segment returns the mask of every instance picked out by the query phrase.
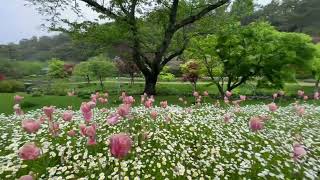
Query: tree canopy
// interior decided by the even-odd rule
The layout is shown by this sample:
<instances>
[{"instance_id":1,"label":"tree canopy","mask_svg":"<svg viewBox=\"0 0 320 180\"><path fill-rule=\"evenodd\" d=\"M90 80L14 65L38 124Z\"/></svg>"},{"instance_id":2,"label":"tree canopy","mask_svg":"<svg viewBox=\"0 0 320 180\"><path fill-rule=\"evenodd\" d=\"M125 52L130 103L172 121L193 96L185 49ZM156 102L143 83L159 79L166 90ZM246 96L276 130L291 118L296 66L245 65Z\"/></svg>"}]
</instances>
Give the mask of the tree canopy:
<instances>
[{"instance_id":1,"label":"tree canopy","mask_svg":"<svg viewBox=\"0 0 320 180\"><path fill-rule=\"evenodd\" d=\"M197 37L192 40L191 46L187 51L190 57L198 60L204 64L207 69L207 74L217 86L221 94L225 92L224 85L226 85L226 90L230 91L254 77L262 77L281 88L284 79L291 75L296 66L300 67L308 64L314 57L315 53L315 49L310 37L306 35L298 33L290 33L280 32L267 23L262 22L255 23L245 26L239 24L230 24L229 27L222 30L214 35L210 35L205 37Z\"/></svg>"},{"instance_id":2,"label":"tree canopy","mask_svg":"<svg viewBox=\"0 0 320 180\"><path fill-rule=\"evenodd\" d=\"M80 11L79 6L79 2L84 3L100 15L100 19L112 20L102 26L95 22L89 22L77 23L73 22L69 19L60 19L60 22L64 22L71 26L67 31L77 32L83 34L90 32L102 32L106 34L115 27L116 32L121 38L126 39L131 50L132 59L145 77L145 92L149 94L156 94L155 86L159 75L164 66L170 61L183 53L188 43L188 33L194 30L192 25L206 16L210 14L215 14L214 10L229 2L229 0L195 1L174 0L170 1L144 0L146 1L132 0L128 1L124 0L111 0L107 2L91 0L58 0L54 1L28 0L39 9L42 14L50 15L54 26L61 17L59 11L62 9L72 9L77 13ZM61 30L61 27L52 27ZM100 27L106 28L100 31ZM99 30L96 31L97 26Z\"/></svg>"}]
</instances>

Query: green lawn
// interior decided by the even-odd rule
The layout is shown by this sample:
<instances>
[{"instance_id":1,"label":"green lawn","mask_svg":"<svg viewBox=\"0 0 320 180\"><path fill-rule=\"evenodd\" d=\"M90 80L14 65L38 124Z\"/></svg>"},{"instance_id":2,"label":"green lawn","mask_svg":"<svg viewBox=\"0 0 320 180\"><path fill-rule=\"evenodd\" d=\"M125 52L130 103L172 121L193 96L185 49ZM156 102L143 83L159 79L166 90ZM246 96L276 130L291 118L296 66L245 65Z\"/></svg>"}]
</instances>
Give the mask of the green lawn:
<instances>
[{"instance_id":1,"label":"green lawn","mask_svg":"<svg viewBox=\"0 0 320 180\"><path fill-rule=\"evenodd\" d=\"M74 89L80 94L86 94L86 96L74 97L51 95L45 95L37 97L34 97L28 94L22 93L16 93L25 97L21 105L22 109L26 111L43 107L44 106L52 105L58 107L65 108L72 105L75 108L80 108L81 102L89 100L89 94L101 89L100 88L99 84L95 83L89 85L81 83L70 83L61 86L68 88L65 90ZM175 82L159 82L157 89L158 95L156 98L156 104L163 100L168 100L169 104L174 104L183 105L178 100L179 97L185 97L190 105L194 100L192 96L192 87L189 83ZM121 103L118 98L121 91L126 91L129 95L133 95L136 99L136 104L140 103L140 95L143 91L144 85L141 81L132 85L125 81L120 83L113 81L108 81L104 83L105 89L110 94L109 103L105 107L107 108L111 106L116 106ZM295 84L287 84L284 90L285 90L287 96L286 100L282 100L279 104L287 104L293 102L296 95L297 90L304 89L307 94L311 95L313 92L313 84L307 83L299 83L303 85ZM276 92L276 89L255 89L253 84L248 83L233 91L234 95L234 98L238 98L238 94L249 95L249 96L256 95L261 97L263 96L267 96L271 97L272 93ZM0 113L8 114L13 113L13 99L14 93L0 93ZM200 82L197 88L198 92L203 92L204 90L208 90L211 97L206 99L206 102L215 102L219 96L217 88L207 82ZM252 100L245 102L251 104L271 102L271 98L266 100ZM58 86L56 88L60 90Z\"/></svg>"}]
</instances>

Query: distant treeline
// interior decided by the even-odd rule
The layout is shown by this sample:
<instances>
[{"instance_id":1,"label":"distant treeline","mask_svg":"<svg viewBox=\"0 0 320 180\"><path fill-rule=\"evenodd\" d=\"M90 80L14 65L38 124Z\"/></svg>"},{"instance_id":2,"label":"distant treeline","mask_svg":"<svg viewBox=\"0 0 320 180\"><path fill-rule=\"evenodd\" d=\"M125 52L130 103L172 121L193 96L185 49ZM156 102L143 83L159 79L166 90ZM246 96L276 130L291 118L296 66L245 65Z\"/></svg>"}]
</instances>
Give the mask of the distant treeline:
<instances>
[{"instance_id":1,"label":"distant treeline","mask_svg":"<svg viewBox=\"0 0 320 180\"><path fill-rule=\"evenodd\" d=\"M43 36L38 38L37 37L33 37L29 39L23 39L17 44L11 43L7 45L0 45L0 59L7 59L22 60L31 61L29 60L45 61L49 60L54 57L54 58L58 58L67 61L77 62L81 61L86 60L90 57L95 56L98 48L93 44L86 43L82 42L76 42L76 43L72 41L70 36L66 34L60 34L52 37L47 36Z\"/></svg>"}]
</instances>

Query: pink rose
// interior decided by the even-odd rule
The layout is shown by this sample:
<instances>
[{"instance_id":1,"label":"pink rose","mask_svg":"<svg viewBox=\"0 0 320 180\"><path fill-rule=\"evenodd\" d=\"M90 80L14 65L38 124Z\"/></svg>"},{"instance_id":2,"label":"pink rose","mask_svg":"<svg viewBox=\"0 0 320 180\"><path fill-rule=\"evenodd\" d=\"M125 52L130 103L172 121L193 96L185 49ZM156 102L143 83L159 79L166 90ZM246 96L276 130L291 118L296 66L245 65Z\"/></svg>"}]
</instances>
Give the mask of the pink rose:
<instances>
[{"instance_id":1,"label":"pink rose","mask_svg":"<svg viewBox=\"0 0 320 180\"><path fill-rule=\"evenodd\" d=\"M40 155L40 148L39 148L33 143L27 143L23 145L19 150L19 157L24 160L33 160L37 159Z\"/></svg>"},{"instance_id":2,"label":"pink rose","mask_svg":"<svg viewBox=\"0 0 320 180\"><path fill-rule=\"evenodd\" d=\"M14 102L15 104L19 104L24 98L24 97L17 95L15 95L14 98Z\"/></svg>"},{"instance_id":3,"label":"pink rose","mask_svg":"<svg viewBox=\"0 0 320 180\"><path fill-rule=\"evenodd\" d=\"M232 92L230 91L226 91L226 93L225 93L227 97L231 97L232 96Z\"/></svg>"},{"instance_id":4,"label":"pink rose","mask_svg":"<svg viewBox=\"0 0 320 180\"><path fill-rule=\"evenodd\" d=\"M149 100L146 100L144 104L146 108L151 108L153 105L153 101L151 99L147 99Z\"/></svg>"},{"instance_id":5,"label":"pink rose","mask_svg":"<svg viewBox=\"0 0 320 180\"><path fill-rule=\"evenodd\" d=\"M156 120L158 113L156 111L152 111L150 114L152 119Z\"/></svg>"},{"instance_id":6,"label":"pink rose","mask_svg":"<svg viewBox=\"0 0 320 180\"><path fill-rule=\"evenodd\" d=\"M79 126L81 134L84 136L86 136L86 134L85 129L86 131L86 125L84 124L80 124Z\"/></svg>"},{"instance_id":7,"label":"pink rose","mask_svg":"<svg viewBox=\"0 0 320 180\"><path fill-rule=\"evenodd\" d=\"M52 106L49 107L45 106L44 105L43 110L44 112L47 117L51 120L52 119L52 115L54 111L54 107Z\"/></svg>"},{"instance_id":8,"label":"pink rose","mask_svg":"<svg viewBox=\"0 0 320 180\"><path fill-rule=\"evenodd\" d=\"M131 96L125 96L123 99L123 103L126 104L130 104L130 105L134 103L135 101L135 99Z\"/></svg>"},{"instance_id":9,"label":"pink rose","mask_svg":"<svg viewBox=\"0 0 320 180\"><path fill-rule=\"evenodd\" d=\"M204 91L203 94L203 95L207 97L208 95L209 97L209 95L208 91Z\"/></svg>"},{"instance_id":10,"label":"pink rose","mask_svg":"<svg viewBox=\"0 0 320 180\"><path fill-rule=\"evenodd\" d=\"M95 138L96 132L96 127L93 125L90 126L85 128L85 134L88 136L93 138L94 136Z\"/></svg>"},{"instance_id":11,"label":"pink rose","mask_svg":"<svg viewBox=\"0 0 320 180\"><path fill-rule=\"evenodd\" d=\"M105 98L100 97L99 99L98 99L101 104L104 104L108 102L109 101Z\"/></svg>"},{"instance_id":12,"label":"pink rose","mask_svg":"<svg viewBox=\"0 0 320 180\"><path fill-rule=\"evenodd\" d=\"M298 90L298 93L297 93L299 97L303 97L304 95L304 91L300 90Z\"/></svg>"},{"instance_id":13,"label":"pink rose","mask_svg":"<svg viewBox=\"0 0 320 180\"><path fill-rule=\"evenodd\" d=\"M120 106L117 110L118 115L122 117L127 117L125 116L129 115L130 111L130 105L126 104L124 104Z\"/></svg>"},{"instance_id":14,"label":"pink rose","mask_svg":"<svg viewBox=\"0 0 320 180\"><path fill-rule=\"evenodd\" d=\"M268 107L271 112L275 112L278 108L276 104L275 103L272 103L268 104Z\"/></svg>"},{"instance_id":15,"label":"pink rose","mask_svg":"<svg viewBox=\"0 0 320 180\"><path fill-rule=\"evenodd\" d=\"M121 134L116 134L111 137L110 140L110 151L113 156L117 158L121 159L128 155L129 151L131 150L132 142L131 138L127 135L123 133L119 133Z\"/></svg>"},{"instance_id":16,"label":"pink rose","mask_svg":"<svg viewBox=\"0 0 320 180\"><path fill-rule=\"evenodd\" d=\"M107 118L107 123L110 125L114 125L118 123L120 118L120 116L116 114L112 115Z\"/></svg>"},{"instance_id":17,"label":"pink rose","mask_svg":"<svg viewBox=\"0 0 320 180\"><path fill-rule=\"evenodd\" d=\"M24 114L19 104L15 104L13 107L14 110L16 115L19 116L23 115Z\"/></svg>"},{"instance_id":18,"label":"pink rose","mask_svg":"<svg viewBox=\"0 0 320 180\"><path fill-rule=\"evenodd\" d=\"M276 99L278 96L278 94L276 93L273 94L273 99Z\"/></svg>"},{"instance_id":19,"label":"pink rose","mask_svg":"<svg viewBox=\"0 0 320 180\"><path fill-rule=\"evenodd\" d=\"M252 117L250 120L249 125L251 130L255 132L263 129L264 125L263 121L258 117Z\"/></svg>"},{"instance_id":20,"label":"pink rose","mask_svg":"<svg viewBox=\"0 0 320 180\"><path fill-rule=\"evenodd\" d=\"M73 112L71 111L65 111L63 114L63 120L66 121L71 121L73 116Z\"/></svg>"},{"instance_id":21,"label":"pink rose","mask_svg":"<svg viewBox=\"0 0 320 180\"><path fill-rule=\"evenodd\" d=\"M68 136L72 137L76 135L76 134L75 130L71 130L67 132Z\"/></svg>"},{"instance_id":22,"label":"pink rose","mask_svg":"<svg viewBox=\"0 0 320 180\"><path fill-rule=\"evenodd\" d=\"M242 95L240 95L240 99L241 101L245 101L246 100L246 96Z\"/></svg>"},{"instance_id":23,"label":"pink rose","mask_svg":"<svg viewBox=\"0 0 320 180\"><path fill-rule=\"evenodd\" d=\"M303 146L304 145L298 144L294 144L293 147L293 156L294 160L297 160L301 158L307 154L307 152Z\"/></svg>"},{"instance_id":24,"label":"pink rose","mask_svg":"<svg viewBox=\"0 0 320 180\"><path fill-rule=\"evenodd\" d=\"M33 133L37 132L40 128L40 123L34 120L30 120L32 119L28 120L23 120L22 123L22 128L29 133Z\"/></svg>"},{"instance_id":25,"label":"pink rose","mask_svg":"<svg viewBox=\"0 0 320 180\"><path fill-rule=\"evenodd\" d=\"M88 136L90 137L88 137L87 145L91 146L96 145L96 141L95 137Z\"/></svg>"},{"instance_id":26,"label":"pink rose","mask_svg":"<svg viewBox=\"0 0 320 180\"><path fill-rule=\"evenodd\" d=\"M166 101L162 101L161 100L160 105L162 108L167 108L168 104L168 102Z\"/></svg>"},{"instance_id":27,"label":"pink rose","mask_svg":"<svg viewBox=\"0 0 320 180\"><path fill-rule=\"evenodd\" d=\"M33 176L29 175L25 175L23 176L22 176L18 179L21 180L33 180Z\"/></svg>"}]
</instances>

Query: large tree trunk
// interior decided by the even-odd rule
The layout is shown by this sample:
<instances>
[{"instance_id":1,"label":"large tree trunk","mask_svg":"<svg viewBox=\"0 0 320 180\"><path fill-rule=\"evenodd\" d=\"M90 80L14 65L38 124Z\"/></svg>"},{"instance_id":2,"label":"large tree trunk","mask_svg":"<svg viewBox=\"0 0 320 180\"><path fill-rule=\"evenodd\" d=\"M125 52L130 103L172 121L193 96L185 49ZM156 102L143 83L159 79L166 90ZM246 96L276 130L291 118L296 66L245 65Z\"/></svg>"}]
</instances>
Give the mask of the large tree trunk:
<instances>
[{"instance_id":1,"label":"large tree trunk","mask_svg":"<svg viewBox=\"0 0 320 180\"><path fill-rule=\"evenodd\" d=\"M158 76L157 74L153 74L151 75L145 76L145 88L144 93L146 93L148 95L156 95L156 85Z\"/></svg>"},{"instance_id":2,"label":"large tree trunk","mask_svg":"<svg viewBox=\"0 0 320 180\"><path fill-rule=\"evenodd\" d=\"M317 79L315 85L315 91L318 92L319 90L319 85L320 79Z\"/></svg>"}]
</instances>

